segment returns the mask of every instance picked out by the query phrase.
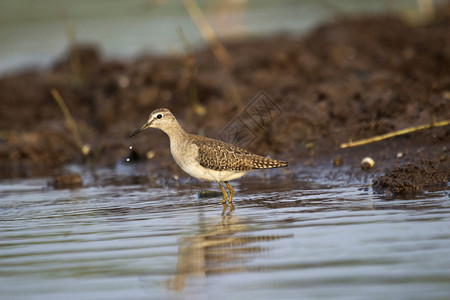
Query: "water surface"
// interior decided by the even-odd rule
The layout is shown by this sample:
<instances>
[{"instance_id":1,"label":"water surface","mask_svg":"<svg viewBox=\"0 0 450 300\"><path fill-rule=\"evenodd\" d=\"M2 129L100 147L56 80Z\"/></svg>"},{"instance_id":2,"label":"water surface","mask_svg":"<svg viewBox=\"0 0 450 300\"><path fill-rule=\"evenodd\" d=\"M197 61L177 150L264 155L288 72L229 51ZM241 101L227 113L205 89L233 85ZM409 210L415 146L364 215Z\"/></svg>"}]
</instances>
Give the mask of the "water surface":
<instances>
[{"instance_id":1,"label":"water surface","mask_svg":"<svg viewBox=\"0 0 450 300\"><path fill-rule=\"evenodd\" d=\"M425 193L412 200L393 199L389 200L376 196L360 183L345 184L327 180L311 168L294 179L281 172L271 179L252 177L233 182L236 192L234 209L220 205L220 197L198 198L197 193L204 185L192 180L149 184L144 173L133 177L134 167L119 167L112 170L101 170L94 174L83 172L85 187L71 190L56 190L46 187L47 179L7 180L0 183L0 293L4 299L131 299L274 299L344 298L349 299L433 299L450 297L450 202L448 189ZM205 185L210 190L218 190L218 185Z\"/></svg>"}]
</instances>

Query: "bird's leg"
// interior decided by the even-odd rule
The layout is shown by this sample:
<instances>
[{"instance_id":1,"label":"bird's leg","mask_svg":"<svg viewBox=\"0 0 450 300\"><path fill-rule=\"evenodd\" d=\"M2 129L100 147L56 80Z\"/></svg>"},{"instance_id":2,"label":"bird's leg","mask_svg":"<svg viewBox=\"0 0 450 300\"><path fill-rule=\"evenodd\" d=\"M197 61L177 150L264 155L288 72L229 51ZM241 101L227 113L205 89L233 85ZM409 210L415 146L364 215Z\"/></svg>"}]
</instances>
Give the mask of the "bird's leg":
<instances>
[{"instance_id":1,"label":"bird's leg","mask_svg":"<svg viewBox=\"0 0 450 300\"><path fill-rule=\"evenodd\" d=\"M231 186L226 180L225 183L229 189L230 193L229 203L231 204L232 203L232 199L234 194L234 190Z\"/></svg>"},{"instance_id":2,"label":"bird's leg","mask_svg":"<svg viewBox=\"0 0 450 300\"><path fill-rule=\"evenodd\" d=\"M228 200L228 195L221 182L222 181L218 181L219 184L222 190L223 194L223 198L221 203L224 204L226 204L227 198ZM227 182L226 183L228 186Z\"/></svg>"}]
</instances>

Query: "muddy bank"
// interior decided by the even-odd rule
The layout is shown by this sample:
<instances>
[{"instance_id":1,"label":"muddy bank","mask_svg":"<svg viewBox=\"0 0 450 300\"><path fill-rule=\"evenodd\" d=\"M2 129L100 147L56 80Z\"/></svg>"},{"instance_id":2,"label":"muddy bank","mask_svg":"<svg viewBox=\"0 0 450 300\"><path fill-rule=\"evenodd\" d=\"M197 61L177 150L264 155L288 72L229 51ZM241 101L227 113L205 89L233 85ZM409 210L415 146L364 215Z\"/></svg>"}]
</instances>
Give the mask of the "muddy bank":
<instances>
[{"instance_id":1,"label":"muddy bank","mask_svg":"<svg viewBox=\"0 0 450 300\"><path fill-rule=\"evenodd\" d=\"M438 120L450 119L450 6L443 6L435 18L424 24L409 24L396 16L363 16L336 20L318 27L304 37L280 35L262 38L230 41L224 43L234 65L224 68L208 49L175 56L147 56L128 62L104 59L100 51L93 46L81 46L72 50L51 68L6 76L0 79L0 178L53 174L67 163L88 163L94 166L112 165L130 155L128 147L132 144L134 159L149 159L149 173L155 176L162 174L184 175L170 157L168 139L162 132L152 130L130 139L129 134L146 121L150 112L159 107L166 107L172 110L187 131L221 139L237 116L243 120L248 137L247 150L289 161L294 172L304 165L315 165L333 168L333 158L339 156L341 164L354 166L355 173L362 172L359 165L363 157L370 156L377 162L370 172L381 175L389 168L428 159L438 165L449 165L450 126L434 128L355 148L339 149L340 144ZM266 123L251 122L246 110L261 91L277 108ZM49 92L54 88L59 91L72 114L87 155L83 154L73 135L66 125L66 118Z\"/></svg>"},{"instance_id":2,"label":"muddy bank","mask_svg":"<svg viewBox=\"0 0 450 300\"><path fill-rule=\"evenodd\" d=\"M401 196L409 196L421 191L426 187L444 185L449 181L450 173L450 169L448 165L438 165L430 161L420 161L416 163L411 163L401 166L389 171L384 175L374 181L373 186L374 191L381 194Z\"/></svg>"}]
</instances>

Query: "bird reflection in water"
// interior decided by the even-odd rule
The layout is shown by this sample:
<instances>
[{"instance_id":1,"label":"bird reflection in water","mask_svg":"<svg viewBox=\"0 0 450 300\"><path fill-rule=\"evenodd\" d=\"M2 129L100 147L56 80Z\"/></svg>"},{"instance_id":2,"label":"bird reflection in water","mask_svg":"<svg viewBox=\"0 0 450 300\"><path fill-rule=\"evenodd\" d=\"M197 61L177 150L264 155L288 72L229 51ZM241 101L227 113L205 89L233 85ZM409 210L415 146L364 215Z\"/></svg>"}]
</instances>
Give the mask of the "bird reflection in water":
<instances>
[{"instance_id":1,"label":"bird reflection in water","mask_svg":"<svg viewBox=\"0 0 450 300\"><path fill-rule=\"evenodd\" d=\"M259 253L270 250L270 248L261 246L261 244L255 245L251 243L271 241L293 236L291 235L257 235L249 231L245 224L245 220L231 215L235 207L224 205L224 209L221 217L218 221L206 222L200 224L200 233L193 236L183 237L179 239L178 257L177 261L176 274L169 280L168 285L171 290L177 291L181 291L185 288L187 280L201 278L210 275L230 273L248 271L242 262L247 261Z\"/></svg>"}]
</instances>

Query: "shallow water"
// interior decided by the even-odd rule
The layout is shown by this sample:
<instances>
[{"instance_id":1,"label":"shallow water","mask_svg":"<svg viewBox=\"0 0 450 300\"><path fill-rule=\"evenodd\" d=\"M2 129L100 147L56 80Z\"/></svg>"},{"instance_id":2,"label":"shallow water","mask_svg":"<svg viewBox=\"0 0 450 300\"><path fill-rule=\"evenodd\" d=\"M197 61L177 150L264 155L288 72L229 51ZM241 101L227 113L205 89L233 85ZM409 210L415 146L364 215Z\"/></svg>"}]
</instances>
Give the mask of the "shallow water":
<instances>
[{"instance_id":1,"label":"shallow water","mask_svg":"<svg viewBox=\"0 0 450 300\"><path fill-rule=\"evenodd\" d=\"M349 184L329 180L312 170L306 170L294 179L281 172L264 181L258 176L232 183L236 192L234 209L220 205L220 197L200 198L196 195L203 185L192 180L151 184L146 180L145 168L119 166L111 170L101 170L94 174L83 172L84 188L69 190L54 190L46 187L47 179L9 180L0 182L0 294L3 299L132 299L254 299L309 299L313 298L378 299L433 299L450 297L450 206L449 189L425 193L412 200L384 199L356 182ZM218 191L218 186L211 184L208 189Z\"/></svg>"}]
</instances>

